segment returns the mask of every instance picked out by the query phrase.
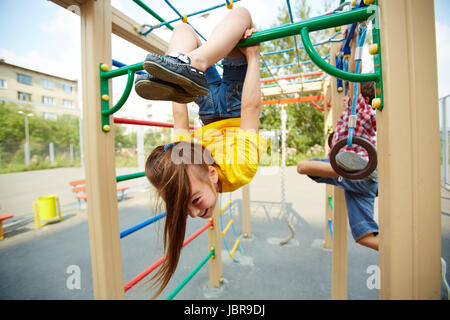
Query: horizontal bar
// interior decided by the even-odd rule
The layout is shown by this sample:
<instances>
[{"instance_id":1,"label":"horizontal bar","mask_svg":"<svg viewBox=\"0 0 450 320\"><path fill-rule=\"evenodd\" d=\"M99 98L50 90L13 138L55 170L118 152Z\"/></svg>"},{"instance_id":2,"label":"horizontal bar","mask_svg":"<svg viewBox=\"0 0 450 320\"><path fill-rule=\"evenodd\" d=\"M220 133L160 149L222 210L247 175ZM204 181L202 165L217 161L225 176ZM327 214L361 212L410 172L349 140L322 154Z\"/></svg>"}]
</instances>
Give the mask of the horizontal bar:
<instances>
[{"instance_id":1,"label":"horizontal bar","mask_svg":"<svg viewBox=\"0 0 450 320\"><path fill-rule=\"evenodd\" d=\"M123 238L151 224L166 216L166 212L164 212L156 216L146 220L130 228L125 230L120 233L120 238Z\"/></svg>"},{"instance_id":2,"label":"horizontal bar","mask_svg":"<svg viewBox=\"0 0 450 320\"><path fill-rule=\"evenodd\" d=\"M123 75L128 74L129 70L135 72L143 70L143 62L141 62L134 64L130 65L126 65L126 66L108 71L101 72L100 77L104 79L108 79L119 76Z\"/></svg>"},{"instance_id":3,"label":"horizontal bar","mask_svg":"<svg viewBox=\"0 0 450 320\"><path fill-rule=\"evenodd\" d=\"M236 47L243 47L257 44L263 42L296 35L298 35L303 28L307 27L310 32L336 27L366 20L377 12L376 6L370 4L370 6L353 10L326 16L320 16L307 19L294 23L268 29L253 33L250 37L244 40L240 40Z\"/></svg>"},{"instance_id":4,"label":"horizontal bar","mask_svg":"<svg viewBox=\"0 0 450 320\"><path fill-rule=\"evenodd\" d=\"M191 273L169 294L165 300L172 300L181 290L193 277L206 263L210 258L214 256L216 250L212 249L209 253Z\"/></svg>"},{"instance_id":5,"label":"horizontal bar","mask_svg":"<svg viewBox=\"0 0 450 320\"><path fill-rule=\"evenodd\" d=\"M324 99L323 95L319 95L321 96L307 96L292 98L288 98L269 100L263 100L262 103L263 105L280 104L284 104L300 102L304 102L319 101Z\"/></svg>"},{"instance_id":6,"label":"horizontal bar","mask_svg":"<svg viewBox=\"0 0 450 320\"><path fill-rule=\"evenodd\" d=\"M165 261L166 257L167 256L163 256L135 277L125 284L124 289L125 293L126 292L135 285L143 279ZM214 224L212 219L207 224L198 230L184 241L183 243L183 247L184 247L197 237L211 226L215 225Z\"/></svg>"},{"instance_id":7,"label":"horizontal bar","mask_svg":"<svg viewBox=\"0 0 450 320\"><path fill-rule=\"evenodd\" d=\"M116 177L116 181L118 182L143 177L145 176L145 172L139 172L137 173L127 174L118 176Z\"/></svg>"},{"instance_id":8,"label":"horizontal bar","mask_svg":"<svg viewBox=\"0 0 450 320\"><path fill-rule=\"evenodd\" d=\"M147 126L160 127L173 128L174 124L172 123L168 123L153 121L138 120L134 119L120 118L115 117L114 119L114 123L122 124L141 125ZM190 129L197 129L193 126L189 126Z\"/></svg>"},{"instance_id":9,"label":"horizontal bar","mask_svg":"<svg viewBox=\"0 0 450 320\"><path fill-rule=\"evenodd\" d=\"M229 222L227 225L221 233L221 236L224 237L225 237L226 234L229 229L234 222L233 218L232 220L231 218Z\"/></svg>"}]
</instances>

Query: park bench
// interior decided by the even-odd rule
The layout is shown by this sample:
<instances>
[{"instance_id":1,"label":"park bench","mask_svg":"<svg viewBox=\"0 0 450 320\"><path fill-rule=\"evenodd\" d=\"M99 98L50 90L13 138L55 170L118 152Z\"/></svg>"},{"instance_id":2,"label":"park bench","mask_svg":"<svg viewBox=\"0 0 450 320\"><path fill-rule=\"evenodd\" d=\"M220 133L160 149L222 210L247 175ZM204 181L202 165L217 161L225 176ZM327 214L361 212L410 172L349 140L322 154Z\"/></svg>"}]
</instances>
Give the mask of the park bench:
<instances>
[{"instance_id":1,"label":"park bench","mask_svg":"<svg viewBox=\"0 0 450 320\"><path fill-rule=\"evenodd\" d=\"M4 222L2 221L15 217L11 214L3 213L0 213L0 240L2 240L4 239L2 223Z\"/></svg>"},{"instance_id":2,"label":"park bench","mask_svg":"<svg viewBox=\"0 0 450 320\"><path fill-rule=\"evenodd\" d=\"M82 180L78 180L70 181L69 184L71 187L73 193L74 193L78 203L78 210L82 209L81 208L81 202L83 199L85 203L87 202L86 185L86 180L84 179L80 179ZM120 192L120 200L124 200L125 198L125 191L130 188L127 186L117 186L117 192Z\"/></svg>"}]
</instances>

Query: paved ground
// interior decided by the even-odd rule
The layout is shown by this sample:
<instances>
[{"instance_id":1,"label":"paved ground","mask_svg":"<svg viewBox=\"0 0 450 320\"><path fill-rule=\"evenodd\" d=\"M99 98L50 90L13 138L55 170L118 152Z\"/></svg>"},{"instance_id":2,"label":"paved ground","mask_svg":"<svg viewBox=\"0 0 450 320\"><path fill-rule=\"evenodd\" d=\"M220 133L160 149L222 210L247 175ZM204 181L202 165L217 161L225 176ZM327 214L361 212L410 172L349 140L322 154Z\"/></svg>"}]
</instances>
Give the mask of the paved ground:
<instances>
[{"instance_id":1,"label":"paved ground","mask_svg":"<svg viewBox=\"0 0 450 320\"><path fill-rule=\"evenodd\" d=\"M238 251L235 262L228 257L226 249L222 249L224 284L219 290L208 287L208 267L202 268L177 296L176 299L258 300L311 299L330 299L331 277L331 251L323 248L322 242L324 231L324 186L297 174L294 167L288 167L286 177L286 201L292 208L289 217L296 230L296 236L288 245L280 246L279 241L289 235L289 230L280 213L280 172L275 168L261 168L251 185L252 229L253 237L242 241L242 252ZM18 220L5 225L5 240L0 241L0 299L93 299L87 218L86 211L77 212L67 181L81 177L77 169L56 169L37 172L16 174L18 178L0 174L0 200L4 207L17 208ZM125 283L161 256L163 222L152 225L121 240L121 248ZM378 254L374 251L355 244L349 232L348 299L378 299L378 290L367 285L369 277L368 268L378 265ZM119 202L120 229L124 230L154 215L149 200L150 189L145 180L134 181L126 200ZM60 197L63 210L63 221L35 230L31 217L31 210L11 200L14 196L18 202L27 202L42 194L56 194ZM165 298L207 254L206 233L201 236L184 249L175 275L160 297ZM450 192L443 189L442 208L442 254L446 261L450 260ZM127 291L126 298L132 300L148 299L151 295L144 284ZM233 216L237 222L236 233L240 234L240 218L239 201L242 193L233 193ZM70 271L73 266L79 270L81 277L80 288L70 289ZM206 222L200 219L189 219L187 234L191 234ZM229 232L226 239L230 246L234 239L233 233ZM228 222L229 216L224 216L224 223ZM40 186L29 186L38 181ZM126 172L134 172L132 168Z\"/></svg>"}]
</instances>

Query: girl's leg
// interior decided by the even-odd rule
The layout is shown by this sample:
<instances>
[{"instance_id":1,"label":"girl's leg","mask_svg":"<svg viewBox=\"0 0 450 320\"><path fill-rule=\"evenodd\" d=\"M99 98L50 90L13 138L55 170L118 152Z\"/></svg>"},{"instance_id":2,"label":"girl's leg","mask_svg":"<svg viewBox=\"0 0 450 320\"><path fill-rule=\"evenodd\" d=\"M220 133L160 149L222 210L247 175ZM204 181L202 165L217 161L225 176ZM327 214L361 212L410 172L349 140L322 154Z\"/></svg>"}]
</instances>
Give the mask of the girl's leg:
<instances>
[{"instance_id":1,"label":"girl's leg","mask_svg":"<svg viewBox=\"0 0 450 320\"><path fill-rule=\"evenodd\" d=\"M202 44L198 36L190 25L182 23L178 25L174 28L167 52L168 53L175 51L182 53L188 53L194 50L202 45Z\"/></svg>"},{"instance_id":2,"label":"girl's leg","mask_svg":"<svg viewBox=\"0 0 450 320\"><path fill-rule=\"evenodd\" d=\"M215 27L207 42L194 50L189 52L185 52L191 59L191 65L200 70L205 71L210 66L214 64L233 51L233 55L237 52L233 50L246 31L246 30L252 27L252 21L251 16L247 9L239 7L230 11Z\"/></svg>"},{"instance_id":3,"label":"girl's leg","mask_svg":"<svg viewBox=\"0 0 450 320\"><path fill-rule=\"evenodd\" d=\"M373 233L370 234L358 240L357 243L361 245L365 246L378 251L379 249L379 240L377 236Z\"/></svg>"}]
</instances>

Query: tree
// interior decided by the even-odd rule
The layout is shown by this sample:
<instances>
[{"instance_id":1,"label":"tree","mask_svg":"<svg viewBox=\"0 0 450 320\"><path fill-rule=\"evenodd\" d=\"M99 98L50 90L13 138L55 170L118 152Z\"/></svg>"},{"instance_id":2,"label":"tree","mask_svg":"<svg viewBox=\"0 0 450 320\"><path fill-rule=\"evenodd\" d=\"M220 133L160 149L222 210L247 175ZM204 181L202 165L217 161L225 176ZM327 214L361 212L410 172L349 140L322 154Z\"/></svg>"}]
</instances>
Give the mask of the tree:
<instances>
[{"instance_id":1,"label":"tree","mask_svg":"<svg viewBox=\"0 0 450 320\"><path fill-rule=\"evenodd\" d=\"M287 135L287 147L291 148L295 148L297 152L304 153L315 144L323 145L323 112L315 108L310 103L292 103L287 106L287 126L288 130ZM297 54L294 50L276 54L264 55L263 59L262 68L267 65L271 67L271 74L266 68L261 71L261 78L278 77L303 73L307 73L319 70L311 61L304 49L300 49ZM260 122L262 130L281 129L280 107L276 105L268 105L263 108ZM290 36L261 44L261 52L265 53L274 52L295 47L294 42L294 37ZM308 0L300 0L292 9L293 21L295 22L309 18L312 10ZM279 10L277 19L278 23L272 27L291 23L288 9L285 3ZM316 43L329 39L334 32L334 29L311 33L311 42ZM323 57L329 54L330 46L323 46L315 47L319 54ZM330 1L322 1L323 5L323 12L329 11L330 7ZM298 96L313 95L320 95L322 92L314 92L310 93L299 93ZM273 96L268 99L277 99L291 97L295 95L284 95L282 96ZM296 36L297 46L300 47L303 45L299 36ZM289 80L290 83L299 82L299 79ZM286 84L288 81L282 79L280 83ZM279 69L274 66L285 66ZM274 84L277 82L272 82L268 84ZM303 63L298 64L299 61ZM294 65L286 66L290 64Z\"/></svg>"}]
</instances>

